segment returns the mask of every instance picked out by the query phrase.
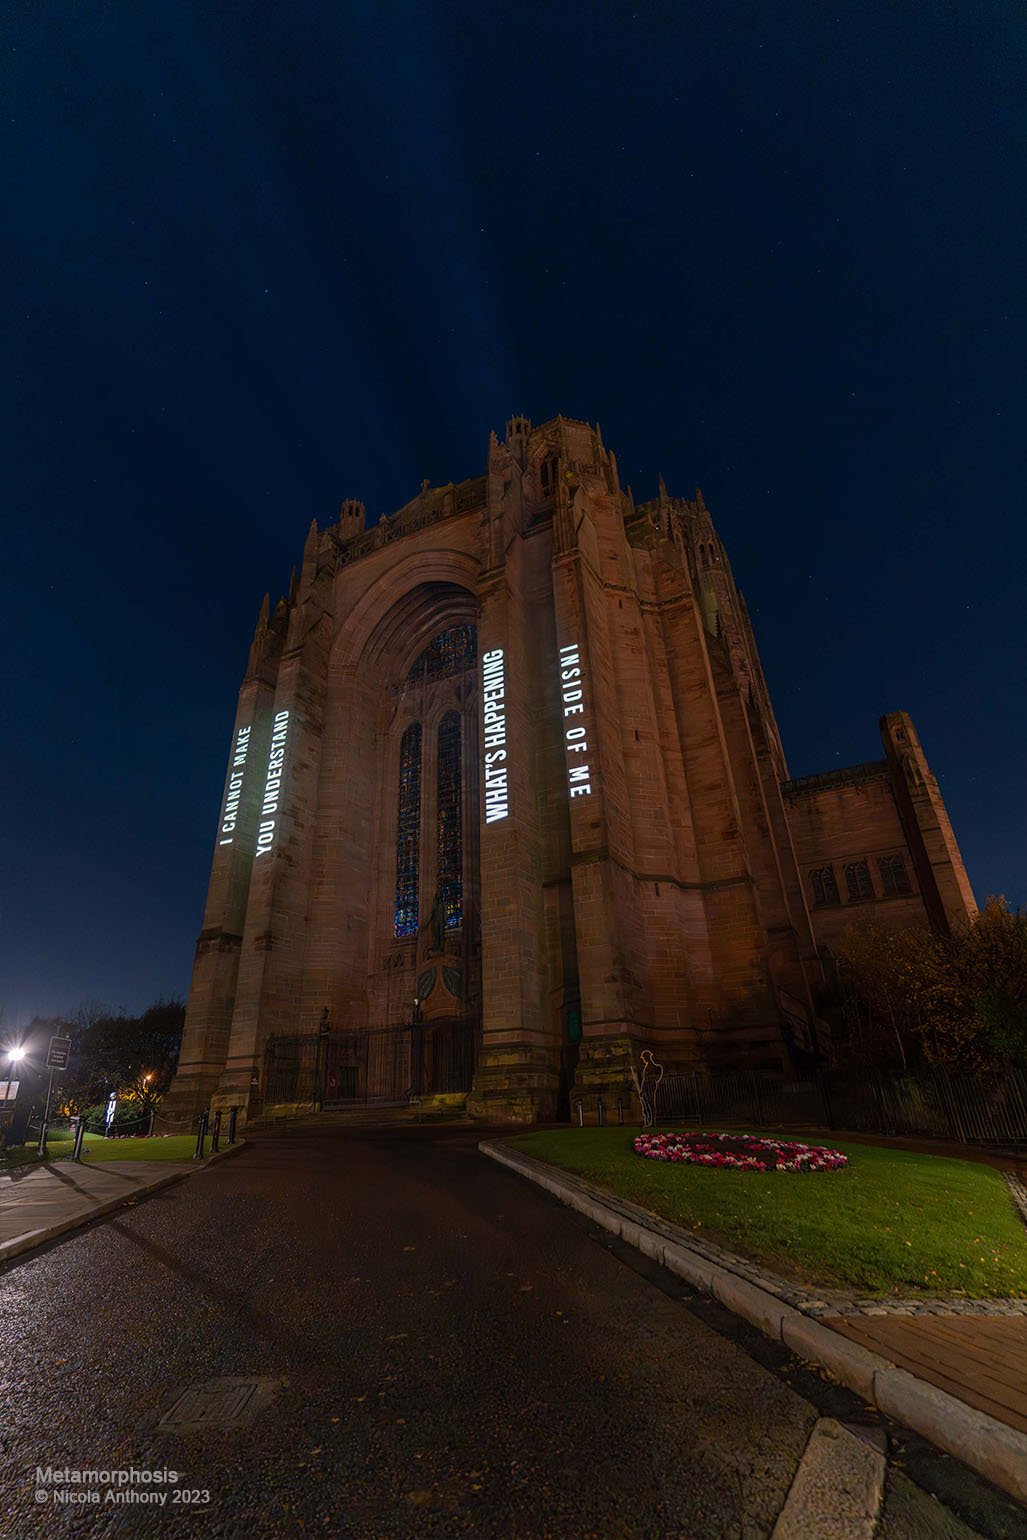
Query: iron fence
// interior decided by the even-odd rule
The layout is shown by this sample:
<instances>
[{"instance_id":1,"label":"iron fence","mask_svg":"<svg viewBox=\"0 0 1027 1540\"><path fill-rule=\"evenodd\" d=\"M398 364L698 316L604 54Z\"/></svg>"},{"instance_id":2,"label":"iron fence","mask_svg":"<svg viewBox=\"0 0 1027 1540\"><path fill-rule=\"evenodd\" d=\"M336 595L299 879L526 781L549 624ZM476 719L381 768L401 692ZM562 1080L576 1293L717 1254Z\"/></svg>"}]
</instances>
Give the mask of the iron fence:
<instances>
[{"instance_id":1,"label":"iron fence","mask_svg":"<svg viewBox=\"0 0 1027 1540\"><path fill-rule=\"evenodd\" d=\"M956 1074L934 1069L915 1073L858 1072L843 1070L818 1071L808 1080L785 1084L760 1071L700 1072L664 1075L655 1092L655 1120L660 1123L742 1123L766 1127L817 1125L902 1137L930 1137L964 1143L1014 1145L1027 1144L1027 1076L1018 1070Z\"/></svg>"},{"instance_id":2,"label":"iron fence","mask_svg":"<svg viewBox=\"0 0 1027 1540\"><path fill-rule=\"evenodd\" d=\"M419 1025L382 1028L351 1034L330 1033L272 1037L266 1045L263 1096L265 1106L307 1103L328 1107L367 1104L402 1104L417 1096L470 1091L475 1066L477 1037L473 1022L453 1019Z\"/></svg>"}]
</instances>

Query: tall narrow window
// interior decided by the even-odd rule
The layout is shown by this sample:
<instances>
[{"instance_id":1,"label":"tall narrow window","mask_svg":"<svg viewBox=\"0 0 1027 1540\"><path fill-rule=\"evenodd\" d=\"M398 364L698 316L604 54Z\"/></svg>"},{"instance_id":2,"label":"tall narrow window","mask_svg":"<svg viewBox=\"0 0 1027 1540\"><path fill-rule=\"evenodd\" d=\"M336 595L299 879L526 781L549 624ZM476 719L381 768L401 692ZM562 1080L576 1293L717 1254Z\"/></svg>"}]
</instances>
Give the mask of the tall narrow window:
<instances>
[{"instance_id":1,"label":"tall narrow window","mask_svg":"<svg viewBox=\"0 0 1027 1540\"><path fill-rule=\"evenodd\" d=\"M449 712L443 718L438 731L438 882L446 929L460 926L463 918L462 897L462 829L461 722L456 712Z\"/></svg>"},{"instance_id":2,"label":"tall narrow window","mask_svg":"<svg viewBox=\"0 0 1027 1540\"><path fill-rule=\"evenodd\" d=\"M810 878L813 900L816 906L834 905L840 903L840 898L833 867L829 865L810 871Z\"/></svg>"},{"instance_id":3,"label":"tall narrow window","mask_svg":"<svg viewBox=\"0 0 1027 1540\"><path fill-rule=\"evenodd\" d=\"M419 922L418 901L420 815L420 792L422 731L420 723L413 723L406 729L401 740L398 800L395 924L396 938L416 936Z\"/></svg>"},{"instance_id":4,"label":"tall narrow window","mask_svg":"<svg viewBox=\"0 0 1027 1540\"><path fill-rule=\"evenodd\" d=\"M874 894L867 862L862 860L845 864L844 873L849 901L855 901L874 898Z\"/></svg>"},{"instance_id":5,"label":"tall narrow window","mask_svg":"<svg viewBox=\"0 0 1027 1540\"><path fill-rule=\"evenodd\" d=\"M883 893L887 895L909 893L912 889L901 853L878 858L878 864L882 881Z\"/></svg>"}]
</instances>

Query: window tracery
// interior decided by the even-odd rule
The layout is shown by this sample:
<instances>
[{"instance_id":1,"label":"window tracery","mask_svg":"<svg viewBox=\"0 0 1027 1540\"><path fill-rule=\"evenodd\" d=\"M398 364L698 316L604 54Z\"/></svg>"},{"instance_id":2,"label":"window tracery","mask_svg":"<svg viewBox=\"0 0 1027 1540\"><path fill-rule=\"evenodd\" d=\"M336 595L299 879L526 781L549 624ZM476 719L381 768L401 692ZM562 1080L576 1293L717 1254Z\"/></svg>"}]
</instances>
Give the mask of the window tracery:
<instances>
[{"instance_id":1,"label":"window tracery","mask_svg":"<svg viewBox=\"0 0 1027 1540\"><path fill-rule=\"evenodd\" d=\"M437 814L438 868L438 890L443 909L445 927L449 929L459 927L463 921L462 866L462 797L461 722L457 712L448 712L439 724L437 755L438 781Z\"/></svg>"},{"instance_id":2,"label":"window tracery","mask_svg":"<svg viewBox=\"0 0 1027 1540\"><path fill-rule=\"evenodd\" d=\"M465 671L474 666L477 654L476 627L473 623L465 623L451 627L435 638L422 652L411 667L407 681L430 683Z\"/></svg>"},{"instance_id":3,"label":"window tracery","mask_svg":"<svg viewBox=\"0 0 1027 1540\"><path fill-rule=\"evenodd\" d=\"M400 750L396 860L395 934L398 939L417 935L419 921L419 882L420 796L422 729L420 723L413 723L404 731Z\"/></svg>"}]
</instances>

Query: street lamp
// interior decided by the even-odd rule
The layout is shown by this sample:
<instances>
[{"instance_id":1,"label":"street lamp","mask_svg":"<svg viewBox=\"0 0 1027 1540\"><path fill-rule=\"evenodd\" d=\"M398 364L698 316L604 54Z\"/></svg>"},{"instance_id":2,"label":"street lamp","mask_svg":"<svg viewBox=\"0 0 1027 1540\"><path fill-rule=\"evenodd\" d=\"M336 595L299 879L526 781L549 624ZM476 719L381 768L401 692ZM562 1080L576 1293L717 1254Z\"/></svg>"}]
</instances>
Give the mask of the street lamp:
<instances>
[{"instance_id":1,"label":"street lamp","mask_svg":"<svg viewBox=\"0 0 1027 1540\"><path fill-rule=\"evenodd\" d=\"M5 1104L10 1095L10 1088L13 1078L13 1068L25 1055L26 1051L23 1046L17 1046L6 1050L9 1062L8 1067L7 1081L2 1083L4 1092L3 1101Z\"/></svg>"}]
</instances>

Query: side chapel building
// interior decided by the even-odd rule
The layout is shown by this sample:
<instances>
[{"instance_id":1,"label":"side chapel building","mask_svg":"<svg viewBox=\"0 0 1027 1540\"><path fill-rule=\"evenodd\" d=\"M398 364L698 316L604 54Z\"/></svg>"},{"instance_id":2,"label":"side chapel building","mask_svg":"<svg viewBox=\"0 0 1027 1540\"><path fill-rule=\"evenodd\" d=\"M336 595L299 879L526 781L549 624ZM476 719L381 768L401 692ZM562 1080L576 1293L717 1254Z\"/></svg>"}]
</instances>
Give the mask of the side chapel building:
<instances>
[{"instance_id":1,"label":"side chapel building","mask_svg":"<svg viewBox=\"0 0 1027 1540\"><path fill-rule=\"evenodd\" d=\"M939 790L908 714L882 717L883 758L820 775L791 780L747 610L701 493L636 504L596 426L560 417L540 427L514 416L502 441L491 435L485 475L421 493L369 530L362 502L347 499L331 528L310 525L299 576L273 611L264 599L240 694L178 1074L164 1111L183 1122L206 1105L247 1109L438 1096L486 1121L551 1119L575 1100L627 1092L642 1048L670 1067L761 1065L786 1070L820 1045L824 950L860 914L947 930L975 912L974 899Z\"/></svg>"}]
</instances>

